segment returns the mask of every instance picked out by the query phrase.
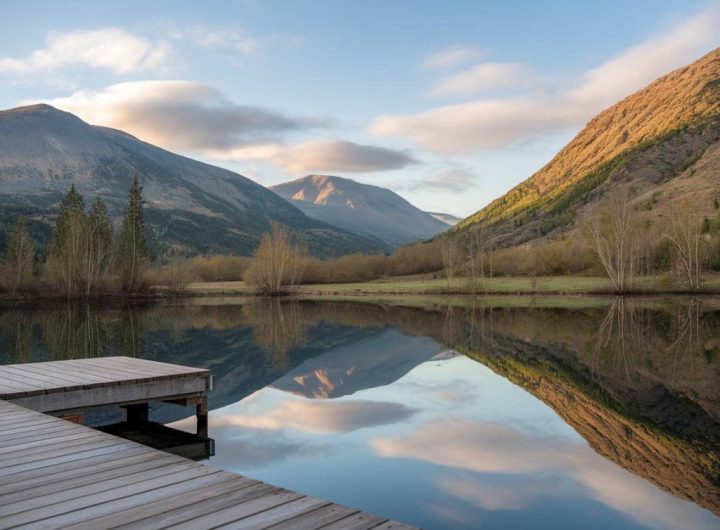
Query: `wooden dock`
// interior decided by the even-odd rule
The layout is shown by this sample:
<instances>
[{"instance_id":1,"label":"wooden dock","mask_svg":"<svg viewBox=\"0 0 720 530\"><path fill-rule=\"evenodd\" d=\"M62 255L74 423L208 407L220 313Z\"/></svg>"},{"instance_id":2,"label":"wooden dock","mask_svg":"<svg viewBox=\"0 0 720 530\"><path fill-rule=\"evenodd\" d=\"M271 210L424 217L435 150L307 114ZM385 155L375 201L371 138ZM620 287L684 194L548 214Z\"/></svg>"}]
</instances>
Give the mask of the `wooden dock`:
<instances>
[{"instance_id":1,"label":"wooden dock","mask_svg":"<svg viewBox=\"0 0 720 530\"><path fill-rule=\"evenodd\" d=\"M113 358L0 366L0 529L11 528L55 529L156 528L318 529L337 530L411 530L409 526L319 499L310 497L205 465L50 415L81 411L85 408L109 404L130 407L127 412L142 414L148 400L158 400L196 404L203 413L201 402L211 385L209 371L135 359Z\"/></svg>"}]
</instances>

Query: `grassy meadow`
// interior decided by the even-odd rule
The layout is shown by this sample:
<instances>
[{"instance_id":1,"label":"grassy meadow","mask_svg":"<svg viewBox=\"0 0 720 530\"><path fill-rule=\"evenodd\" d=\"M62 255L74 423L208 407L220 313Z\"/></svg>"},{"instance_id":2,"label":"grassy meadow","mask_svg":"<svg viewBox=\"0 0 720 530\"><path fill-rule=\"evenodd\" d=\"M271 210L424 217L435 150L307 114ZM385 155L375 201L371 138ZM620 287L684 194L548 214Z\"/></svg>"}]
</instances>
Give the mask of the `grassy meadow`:
<instances>
[{"instance_id":1,"label":"grassy meadow","mask_svg":"<svg viewBox=\"0 0 720 530\"><path fill-rule=\"evenodd\" d=\"M539 276L535 277L519 276L487 278L473 285L469 278L454 278L450 286L445 278L434 278L428 275L397 277L363 282L299 285L290 289L291 293L301 295L326 296L336 295L349 296L382 295L501 294L610 294L614 293L610 280L605 277L591 276ZM667 294L688 292L686 287L668 274L638 277L631 292L649 294ZM186 288L190 294L203 295L251 295L255 292L250 286L241 281L192 283ZM720 293L720 275L707 275L704 280L701 293Z\"/></svg>"}]
</instances>

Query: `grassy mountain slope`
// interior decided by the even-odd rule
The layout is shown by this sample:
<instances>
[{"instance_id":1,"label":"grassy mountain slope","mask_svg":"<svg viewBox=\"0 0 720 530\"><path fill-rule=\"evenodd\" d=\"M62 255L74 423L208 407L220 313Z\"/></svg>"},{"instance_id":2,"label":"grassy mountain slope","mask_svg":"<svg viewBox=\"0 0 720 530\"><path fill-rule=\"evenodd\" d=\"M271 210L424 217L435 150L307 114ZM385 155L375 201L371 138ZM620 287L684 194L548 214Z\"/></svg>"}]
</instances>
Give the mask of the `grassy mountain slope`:
<instances>
[{"instance_id":1,"label":"grassy mountain slope","mask_svg":"<svg viewBox=\"0 0 720 530\"><path fill-rule=\"evenodd\" d=\"M672 72L599 114L545 166L534 175L455 227L456 231L481 227L489 229L500 244L506 246L526 242L569 227L584 213L586 205L594 202L613 187L630 185L639 196L656 193L655 202L684 199L677 188L675 195L663 195L672 180L679 176L696 175L696 166L720 139L720 49L716 49L692 64ZM711 209L713 193L694 198L703 200L700 208Z\"/></svg>"},{"instance_id":2,"label":"grassy mountain slope","mask_svg":"<svg viewBox=\"0 0 720 530\"><path fill-rule=\"evenodd\" d=\"M70 113L60 111L48 105L34 105L0 112L0 221L5 229L19 213L32 218L31 226L41 243L47 240L59 200L73 181L89 201L98 195L107 201L111 213L116 219L121 215L132 175L138 174L144 187L148 225L153 239L161 252L170 250L184 254L218 252L249 255L256 247L262 234L269 230L271 222L279 222L287 226L306 241L312 253L321 256L330 256L359 251L377 251L385 248L381 242L347 232L308 217L292 205L258 184L236 173L168 152L120 131L89 125Z\"/></svg>"}]
</instances>

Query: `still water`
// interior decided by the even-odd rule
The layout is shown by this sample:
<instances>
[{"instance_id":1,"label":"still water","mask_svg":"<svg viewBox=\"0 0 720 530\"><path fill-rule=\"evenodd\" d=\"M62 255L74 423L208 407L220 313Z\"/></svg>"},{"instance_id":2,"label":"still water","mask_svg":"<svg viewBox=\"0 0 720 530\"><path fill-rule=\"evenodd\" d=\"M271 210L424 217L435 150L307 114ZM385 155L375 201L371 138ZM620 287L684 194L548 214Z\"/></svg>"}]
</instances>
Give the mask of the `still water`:
<instances>
[{"instance_id":1,"label":"still water","mask_svg":"<svg viewBox=\"0 0 720 530\"><path fill-rule=\"evenodd\" d=\"M210 398L210 434L217 442L211 465L429 529L518 528L720 529L720 301L692 299L654 300L512 299L483 300L377 303L221 300L194 300L187 304L105 308L74 306L0 312L0 363L120 354L210 368L216 379ZM153 410L153 419L187 431L195 427L185 410L166 404Z\"/></svg>"}]
</instances>

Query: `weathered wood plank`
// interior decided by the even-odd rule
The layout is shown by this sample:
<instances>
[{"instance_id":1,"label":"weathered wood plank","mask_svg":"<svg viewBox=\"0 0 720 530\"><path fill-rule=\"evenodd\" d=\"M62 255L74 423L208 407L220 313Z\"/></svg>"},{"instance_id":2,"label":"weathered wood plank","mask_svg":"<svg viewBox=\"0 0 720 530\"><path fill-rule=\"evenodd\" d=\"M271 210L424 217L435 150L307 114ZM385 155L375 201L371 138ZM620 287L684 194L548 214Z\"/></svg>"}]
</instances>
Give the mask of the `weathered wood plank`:
<instances>
[{"instance_id":1,"label":"weathered wood plank","mask_svg":"<svg viewBox=\"0 0 720 530\"><path fill-rule=\"evenodd\" d=\"M12 451L18 451L22 449L39 448L44 451L46 446L56 446L60 443L86 440L90 436L86 433L81 431L63 429L55 433L44 430L41 432L41 436L35 436L23 439L10 439L3 443L0 443L0 449L8 454Z\"/></svg>"},{"instance_id":2,"label":"weathered wood plank","mask_svg":"<svg viewBox=\"0 0 720 530\"><path fill-rule=\"evenodd\" d=\"M350 516L329 524L322 528L324 530L368 530L373 529L383 523L387 522L387 518L380 517L364 513L361 512Z\"/></svg>"},{"instance_id":3,"label":"weathered wood plank","mask_svg":"<svg viewBox=\"0 0 720 530\"><path fill-rule=\"evenodd\" d=\"M74 521L73 513L81 509L147 492L166 490L178 484L187 483L193 480L199 480L207 483L216 480L211 474L207 474L205 470L194 467L166 475L108 490L90 494L30 510L6 515L3 508L0 508L0 527L10 527L32 523L34 528L57 527L47 519L69 513L71 514L64 522Z\"/></svg>"},{"instance_id":4,"label":"weathered wood plank","mask_svg":"<svg viewBox=\"0 0 720 530\"><path fill-rule=\"evenodd\" d=\"M273 530L315 530L355 514L359 511L335 504L331 505L319 508L289 519L280 523L275 524L270 527Z\"/></svg>"},{"instance_id":5,"label":"weathered wood plank","mask_svg":"<svg viewBox=\"0 0 720 530\"><path fill-rule=\"evenodd\" d=\"M80 444L61 444L54 446L50 449L33 447L27 451L9 451L6 457L0 460L0 470L6 469L11 469L18 466L35 462L41 463L44 461L69 456L86 451L90 451L113 445L120 443L121 438L108 438L104 436L93 437ZM5 470L0 472L5 474Z\"/></svg>"},{"instance_id":6,"label":"weathered wood plank","mask_svg":"<svg viewBox=\"0 0 720 530\"><path fill-rule=\"evenodd\" d=\"M131 468L135 465L144 465L159 458L156 451L142 446L138 446L112 455L116 458L109 459L104 455L89 458L84 460L53 466L15 475L13 481L6 484L0 484L0 496L8 496L31 488L35 492L37 488L49 483L63 485L66 481L96 475L107 472L110 477L117 469Z\"/></svg>"},{"instance_id":7,"label":"weathered wood plank","mask_svg":"<svg viewBox=\"0 0 720 530\"><path fill-rule=\"evenodd\" d=\"M110 375L103 375L96 369L87 367L73 366L69 364L64 366L58 366L51 363L47 363L42 366L38 366L32 364L22 365L23 369L45 374L54 374L61 379L65 379L72 383L84 384L108 382L112 382L116 380ZM68 369L68 366L72 366L72 370Z\"/></svg>"},{"instance_id":8,"label":"weathered wood plank","mask_svg":"<svg viewBox=\"0 0 720 530\"><path fill-rule=\"evenodd\" d=\"M24 365L8 365L0 367L0 378L9 374L17 374L17 380L26 383L28 380L34 384L39 384L46 388L52 388L78 384L79 383L84 384L83 380L72 376L70 372L64 373L53 372L45 367L33 367L31 363Z\"/></svg>"},{"instance_id":9,"label":"weathered wood plank","mask_svg":"<svg viewBox=\"0 0 720 530\"><path fill-rule=\"evenodd\" d=\"M275 490L257 498L245 502L239 505L235 505L209 513L203 516L195 518L180 524L174 525L167 527L177 530L191 530L199 528L214 528L237 520L241 517L247 517L298 499L304 497L303 495L285 490Z\"/></svg>"},{"instance_id":10,"label":"weathered wood plank","mask_svg":"<svg viewBox=\"0 0 720 530\"><path fill-rule=\"evenodd\" d=\"M103 444L99 444L94 448L88 448L82 451L55 455L38 460L15 464L10 466L3 466L0 472L7 479L14 474L36 469L47 467L66 462L72 462L93 456L114 453L129 447L133 447L133 442L127 442L118 438L116 439L108 440Z\"/></svg>"},{"instance_id":11,"label":"weathered wood plank","mask_svg":"<svg viewBox=\"0 0 720 530\"><path fill-rule=\"evenodd\" d=\"M120 492L114 497L112 492L104 492L100 494L89 496L83 499L76 499L70 509L54 516L47 517L37 520L30 521L34 530L63 528L71 524L102 516L117 510L123 510L163 498L168 498L178 493L182 493L196 489L218 481L217 473L205 474L191 478L180 479L176 482L159 487L155 487L130 495ZM0 528L3 528L4 520L0 518ZM22 512L34 514L36 512Z\"/></svg>"},{"instance_id":12,"label":"weathered wood plank","mask_svg":"<svg viewBox=\"0 0 720 530\"><path fill-rule=\"evenodd\" d=\"M123 530L139 530L147 528L164 528L183 523L214 512L225 507L237 505L265 496L280 489L263 483L259 483L246 488L238 488L224 493L220 492L204 501L193 503L167 511L162 512L127 525L123 525ZM218 487L217 483L212 487Z\"/></svg>"},{"instance_id":13,"label":"weathered wood plank","mask_svg":"<svg viewBox=\"0 0 720 530\"><path fill-rule=\"evenodd\" d=\"M0 440L12 439L22 434L36 433L40 433L51 426L57 426L56 421L64 421L57 418L48 417L47 421L30 422L19 425L0 431Z\"/></svg>"},{"instance_id":14,"label":"weathered wood plank","mask_svg":"<svg viewBox=\"0 0 720 530\"><path fill-rule=\"evenodd\" d=\"M417 530L417 528L406 524L394 521L388 521L373 528L372 530Z\"/></svg>"},{"instance_id":15,"label":"weathered wood plank","mask_svg":"<svg viewBox=\"0 0 720 530\"><path fill-rule=\"evenodd\" d=\"M144 380L150 380L161 377L175 375L177 375L171 372L159 373L155 371L146 370L141 367L137 367L133 368L126 365L115 365L108 362L101 364L85 362L89 360L72 360L74 368L97 372L112 378L112 382L134 382Z\"/></svg>"},{"instance_id":16,"label":"weathered wood plank","mask_svg":"<svg viewBox=\"0 0 720 530\"><path fill-rule=\"evenodd\" d=\"M329 505L328 501L310 497L302 497L298 499L281 505L275 508L270 509L246 518L240 509L228 509L226 518L237 517L237 520L231 522L218 527L228 530L261 530L266 529L275 524L297 516L317 509Z\"/></svg>"},{"instance_id":17,"label":"weathered wood plank","mask_svg":"<svg viewBox=\"0 0 720 530\"><path fill-rule=\"evenodd\" d=\"M95 518L70 526L68 530L94 530L98 528L115 528L121 526L126 529L134 527L147 528L168 526L169 517L182 511L190 512L193 506L205 505L204 501L216 498L224 494L243 490L247 490L246 493L270 488L270 486L251 479L237 476L229 479L183 493L176 493L170 497L113 512L101 517Z\"/></svg>"},{"instance_id":18,"label":"weathered wood plank","mask_svg":"<svg viewBox=\"0 0 720 530\"><path fill-rule=\"evenodd\" d=\"M13 503L9 505L0 505L0 514L5 516L29 510L35 510L59 503L71 504L78 499L88 495L111 491L117 488L129 487L133 485L144 487L153 480L159 486L171 483L178 474L184 473L183 478L189 473L191 478L203 475L202 470L198 470L194 462L188 461L184 464L171 462L123 476L104 478L100 475L97 481L89 484L69 484L67 488L44 495L36 495L33 491L33 496Z\"/></svg>"}]
</instances>

